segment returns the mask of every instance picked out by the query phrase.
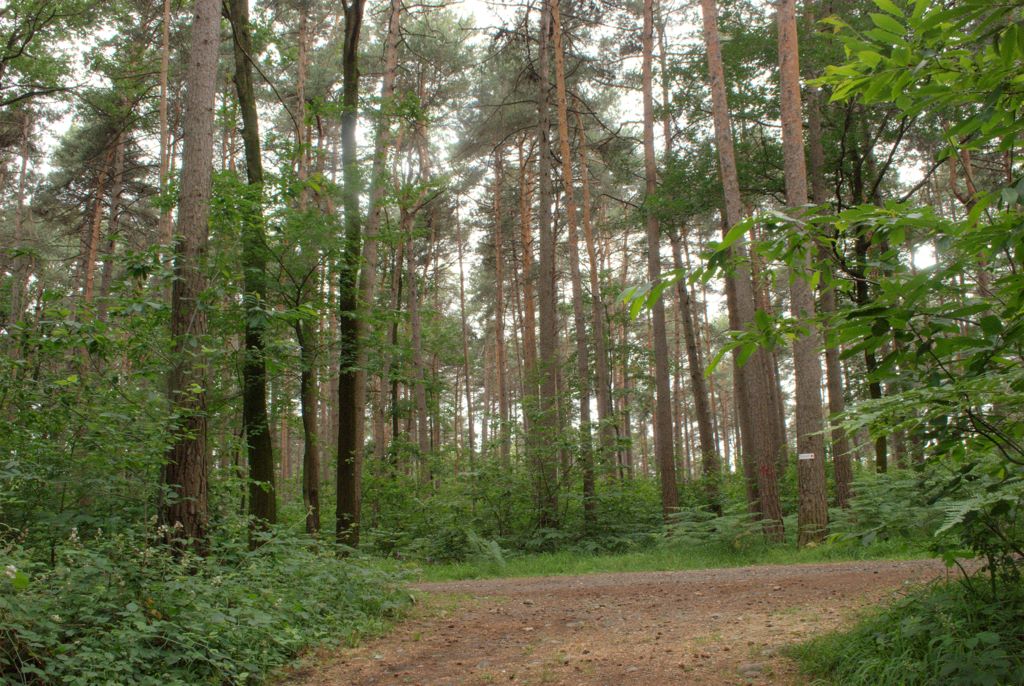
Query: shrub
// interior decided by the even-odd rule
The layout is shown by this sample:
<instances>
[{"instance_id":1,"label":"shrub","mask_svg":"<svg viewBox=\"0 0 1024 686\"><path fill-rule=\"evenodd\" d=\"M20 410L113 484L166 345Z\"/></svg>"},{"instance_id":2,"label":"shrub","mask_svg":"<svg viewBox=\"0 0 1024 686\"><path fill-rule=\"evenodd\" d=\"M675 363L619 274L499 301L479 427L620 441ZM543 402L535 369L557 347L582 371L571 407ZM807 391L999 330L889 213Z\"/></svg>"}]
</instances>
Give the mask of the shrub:
<instances>
[{"instance_id":1,"label":"shrub","mask_svg":"<svg viewBox=\"0 0 1024 686\"><path fill-rule=\"evenodd\" d=\"M967 686L992 686L1024 683L1024 637L1019 629L1024 622L1024 588L1006 586L995 596L977 578L936 584L913 593L889 608L866 618L851 631L822 637L796 648L794 653L807 673L825 677L832 682L851 686L893 684L908 686L935 684Z\"/></svg>"},{"instance_id":2,"label":"shrub","mask_svg":"<svg viewBox=\"0 0 1024 686\"><path fill-rule=\"evenodd\" d=\"M381 628L385 620L404 606L409 597L399 590L400 578L355 559L338 560L331 550L306 539L271 536L255 552L236 545L215 544L211 555L204 559L178 554L141 536L101 534L84 542L74 536L54 548L52 564L32 560L21 547L12 546L0 551L0 566L7 571L0 583L0 682L22 684L63 684L89 686L100 684L178 685L256 683L271 669L284 663L309 646L340 637L355 637Z\"/></svg>"},{"instance_id":3,"label":"shrub","mask_svg":"<svg viewBox=\"0 0 1024 686\"><path fill-rule=\"evenodd\" d=\"M673 514L667 529L668 542L682 546L716 546L733 551L742 551L765 546L761 524L751 513L747 512L744 505L734 505L720 516L703 508L687 508Z\"/></svg>"}]
</instances>

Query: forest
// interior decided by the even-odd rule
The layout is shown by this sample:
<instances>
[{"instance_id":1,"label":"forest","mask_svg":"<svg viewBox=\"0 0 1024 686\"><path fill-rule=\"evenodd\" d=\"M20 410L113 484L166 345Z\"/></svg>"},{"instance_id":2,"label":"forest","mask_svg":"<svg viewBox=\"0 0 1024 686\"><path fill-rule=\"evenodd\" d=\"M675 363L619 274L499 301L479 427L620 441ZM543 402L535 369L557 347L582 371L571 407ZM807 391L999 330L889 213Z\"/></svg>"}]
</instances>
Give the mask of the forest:
<instances>
[{"instance_id":1,"label":"forest","mask_svg":"<svg viewBox=\"0 0 1024 686\"><path fill-rule=\"evenodd\" d=\"M431 619L441 593L491 594L457 580L616 572L719 570L723 576L680 577L686 606L718 620L732 573L752 592L784 595L771 617L832 613L826 593L858 593L858 613L794 639L774 630L754 663L708 649L713 667L687 666L693 683L1024 684L1024 520L1024 168L1015 143L1024 136L1024 0L434 0L4 0L0 7L0 684L151 684L376 683L362 667L335 665L334 681L301 681L325 651L364 650L383 665L406 625L412 644L469 619ZM548 666L464 676L413 670L392 683L667 683L663 672L583 672L567 643ZM735 654L758 621L728 614ZM653 623L617 637L625 661ZM646 576L617 581L645 594ZM773 586L772 574L813 574Z\"/></svg>"}]
</instances>

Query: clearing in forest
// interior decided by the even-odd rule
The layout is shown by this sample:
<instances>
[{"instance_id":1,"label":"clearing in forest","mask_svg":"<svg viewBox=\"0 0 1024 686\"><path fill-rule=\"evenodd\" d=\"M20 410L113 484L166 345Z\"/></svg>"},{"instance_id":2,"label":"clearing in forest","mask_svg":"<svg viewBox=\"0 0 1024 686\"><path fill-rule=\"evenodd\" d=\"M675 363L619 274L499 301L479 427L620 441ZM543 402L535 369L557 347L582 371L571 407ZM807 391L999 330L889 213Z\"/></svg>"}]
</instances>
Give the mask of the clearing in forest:
<instances>
[{"instance_id":1,"label":"clearing in forest","mask_svg":"<svg viewBox=\"0 0 1024 686\"><path fill-rule=\"evenodd\" d=\"M826 564L746 567L692 571L629 573L486 580L419 584L417 588L428 593L427 610L405 621L390 634L354 649L318 652L281 681L289 686L541 684L629 686L759 684L799 684L805 681L779 649L850 622L856 611L904 592L908 586L935 579L947 573L939 561L867 561Z\"/></svg>"}]
</instances>

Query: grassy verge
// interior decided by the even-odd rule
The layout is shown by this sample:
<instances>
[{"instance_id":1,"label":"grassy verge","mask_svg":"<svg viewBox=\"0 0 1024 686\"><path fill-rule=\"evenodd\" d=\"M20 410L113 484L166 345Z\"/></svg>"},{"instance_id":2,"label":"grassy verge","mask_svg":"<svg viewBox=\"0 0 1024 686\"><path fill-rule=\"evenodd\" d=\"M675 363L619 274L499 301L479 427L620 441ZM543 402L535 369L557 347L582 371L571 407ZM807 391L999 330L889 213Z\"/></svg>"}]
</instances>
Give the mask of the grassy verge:
<instances>
[{"instance_id":1,"label":"grassy verge","mask_svg":"<svg viewBox=\"0 0 1024 686\"><path fill-rule=\"evenodd\" d=\"M793 546L760 546L739 550L717 545L697 546L661 546L650 549L612 554L592 554L568 551L500 558L486 557L462 562L422 566L420 576L423 581L439 581L527 576L564 575L613 572L667 571L769 564L794 564L869 559L912 559L928 557L923 549L903 542L895 543L880 542L870 546L839 544L800 549Z\"/></svg>"},{"instance_id":2,"label":"grassy verge","mask_svg":"<svg viewBox=\"0 0 1024 686\"><path fill-rule=\"evenodd\" d=\"M890 607L867 615L852 630L828 635L790 649L791 656L798 660L810 683L852 686L956 684L982 686L1024 683L1024 590L1019 586L1003 585L995 594L987 586L987 579L976 577L969 583L959 581L933 584L910 595Z\"/></svg>"}]
</instances>

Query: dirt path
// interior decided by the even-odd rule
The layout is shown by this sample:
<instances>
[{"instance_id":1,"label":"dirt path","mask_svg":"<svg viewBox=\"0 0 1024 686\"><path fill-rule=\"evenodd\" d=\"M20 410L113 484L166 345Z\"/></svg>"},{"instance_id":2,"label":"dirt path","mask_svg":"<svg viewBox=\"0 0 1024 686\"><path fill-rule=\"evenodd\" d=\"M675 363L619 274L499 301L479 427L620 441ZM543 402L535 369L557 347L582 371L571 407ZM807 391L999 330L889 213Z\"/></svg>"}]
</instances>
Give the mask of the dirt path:
<instances>
[{"instance_id":1,"label":"dirt path","mask_svg":"<svg viewBox=\"0 0 1024 686\"><path fill-rule=\"evenodd\" d=\"M418 588L429 593L428 610L400 624L391 634L355 649L316 655L313 666L298 669L284 680L284 684L306 686L534 684L633 686L757 684L802 684L793 663L778 654L779 648L840 626L857 609L900 593L908 584L930 580L946 572L936 561L872 562L756 567L674 572L607 574L422 584Z\"/></svg>"}]
</instances>

